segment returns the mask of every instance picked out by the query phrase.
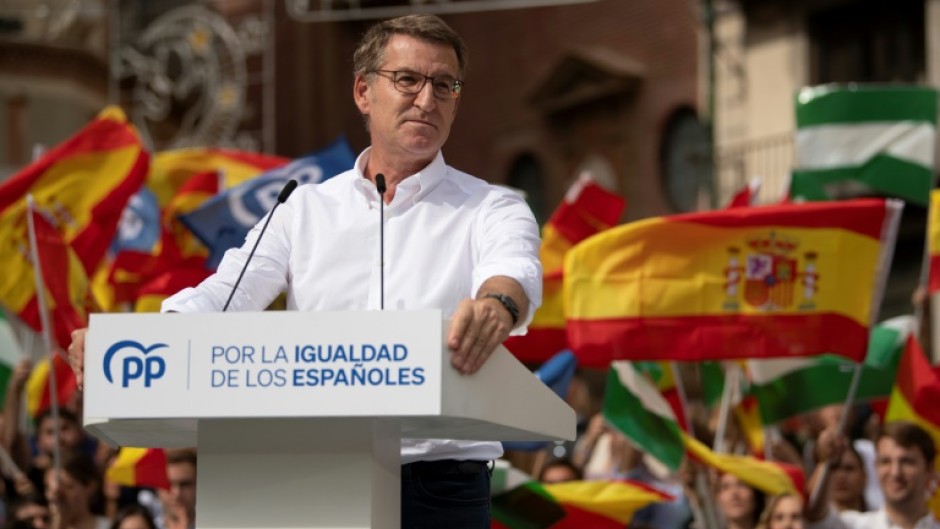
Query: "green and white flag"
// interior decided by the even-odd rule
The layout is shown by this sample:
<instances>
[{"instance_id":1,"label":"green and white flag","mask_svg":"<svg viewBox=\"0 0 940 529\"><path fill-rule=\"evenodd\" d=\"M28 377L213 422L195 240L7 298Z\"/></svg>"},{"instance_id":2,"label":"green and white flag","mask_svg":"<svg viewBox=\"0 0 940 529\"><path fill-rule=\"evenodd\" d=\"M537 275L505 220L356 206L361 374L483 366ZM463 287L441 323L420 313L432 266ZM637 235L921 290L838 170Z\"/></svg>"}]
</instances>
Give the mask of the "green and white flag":
<instances>
[{"instance_id":1,"label":"green and white flag","mask_svg":"<svg viewBox=\"0 0 940 529\"><path fill-rule=\"evenodd\" d=\"M852 196L874 192L927 205L934 174L938 96L936 89L922 86L855 86L826 85L801 89L796 98L796 162L790 189L791 199L824 200L835 198L848 190Z\"/></svg>"},{"instance_id":2,"label":"green and white flag","mask_svg":"<svg viewBox=\"0 0 940 529\"><path fill-rule=\"evenodd\" d=\"M631 362L620 361L612 363L609 371L603 407L603 415L611 425L620 431L637 446L673 470L677 470L681 464L685 453L685 449L681 434L681 429L672 408L653 383L635 369Z\"/></svg>"},{"instance_id":3,"label":"green and white flag","mask_svg":"<svg viewBox=\"0 0 940 529\"><path fill-rule=\"evenodd\" d=\"M21 349L16 338L12 327L5 314L0 310L0 404L5 400L7 385L12 373L13 369L23 356Z\"/></svg>"},{"instance_id":4,"label":"green and white flag","mask_svg":"<svg viewBox=\"0 0 940 529\"><path fill-rule=\"evenodd\" d=\"M757 399L763 425L776 424L786 419L830 405L845 402L856 363L834 355L824 355L816 358L749 360L750 386L747 392ZM871 332L868 349L855 399L860 402L889 397L893 385L898 364L908 336L914 332L916 322L912 316L900 316L886 321L874 327Z\"/></svg>"}]
</instances>

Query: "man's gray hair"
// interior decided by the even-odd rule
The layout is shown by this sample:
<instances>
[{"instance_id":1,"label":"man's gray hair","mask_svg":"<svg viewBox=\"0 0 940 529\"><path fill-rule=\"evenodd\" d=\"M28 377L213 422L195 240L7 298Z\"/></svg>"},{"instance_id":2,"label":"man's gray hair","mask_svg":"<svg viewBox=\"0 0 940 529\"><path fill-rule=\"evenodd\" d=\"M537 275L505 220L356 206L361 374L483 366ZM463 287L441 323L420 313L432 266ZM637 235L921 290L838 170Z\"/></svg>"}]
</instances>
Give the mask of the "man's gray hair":
<instances>
[{"instance_id":1,"label":"man's gray hair","mask_svg":"<svg viewBox=\"0 0 940 529\"><path fill-rule=\"evenodd\" d=\"M354 75L363 75L381 68L384 58L384 51L391 36L397 34L410 36L429 42L451 46L456 53L459 71L458 78L463 79L468 67L468 51L466 45L456 32L437 16L425 14L414 14L400 17L380 22L369 28L361 40L354 54Z\"/></svg>"}]
</instances>

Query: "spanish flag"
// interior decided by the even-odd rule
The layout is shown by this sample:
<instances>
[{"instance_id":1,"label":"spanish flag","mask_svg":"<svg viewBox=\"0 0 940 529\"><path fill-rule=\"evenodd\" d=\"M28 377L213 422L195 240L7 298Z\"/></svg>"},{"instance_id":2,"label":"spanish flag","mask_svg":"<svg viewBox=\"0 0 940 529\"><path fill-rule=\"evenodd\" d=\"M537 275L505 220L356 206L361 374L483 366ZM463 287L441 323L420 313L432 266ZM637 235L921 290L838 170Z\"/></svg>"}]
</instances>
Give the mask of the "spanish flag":
<instances>
[{"instance_id":1,"label":"spanish flag","mask_svg":"<svg viewBox=\"0 0 940 529\"><path fill-rule=\"evenodd\" d=\"M752 456L715 453L705 445L692 437L684 434L685 444L689 454L693 458L724 473L730 473L746 483L770 495L793 494L805 495L805 476L801 468L780 462L762 460Z\"/></svg>"},{"instance_id":2,"label":"spanish flag","mask_svg":"<svg viewBox=\"0 0 940 529\"><path fill-rule=\"evenodd\" d=\"M637 482L624 481L574 481L550 484L541 484L531 481L518 486L493 498L493 529L535 528L568 529L621 529L629 523L636 511L654 503L672 501L673 497L659 490Z\"/></svg>"},{"instance_id":3,"label":"spanish flag","mask_svg":"<svg viewBox=\"0 0 940 529\"><path fill-rule=\"evenodd\" d=\"M564 298L568 319L568 339L582 366L605 366L616 359L698 360L808 356L831 352L860 362L865 356L869 329L880 302L895 238L901 204L892 200L859 200L851 201L743 208L649 219L613 228L582 242L568 253L565 262Z\"/></svg>"},{"instance_id":4,"label":"spanish flag","mask_svg":"<svg viewBox=\"0 0 940 529\"><path fill-rule=\"evenodd\" d=\"M927 236L927 243L929 258L928 293L932 294L940 291L940 189L933 189L930 194L930 201L928 217Z\"/></svg>"},{"instance_id":5,"label":"spanish flag","mask_svg":"<svg viewBox=\"0 0 940 529\"><path fill-rule=\"evenodd\" d=\"M38 210L33 207L28 208L35 235L37 262L33 268L32 273L20 278L21 281L34 281L33 274L40 273L45 291L46 307L49 313L51 335L63 350L67 349L71 341L71 331L87 326L87 315L86 302L89 298L89 281L81 262L55 226ZM19 314L22 320L35 330L42 331L38 300L35 296Z\"/></svg>"},{"instance_id":6,"label":"spanish flag","mask_svg":"<svg viewBox=\"0 0 940 529\"><path fill-rule=\"evenodd\" d=\"M162 303L167 298L188 287L195 287L213 273L203 267L179 267L164 273L149 281L139 289L135 305L135 312L160 312Z\"/></svg>"},{"instance_id":7,"label":"spanish flag","mask_svg":"<svg viewBox=\"0 0 940 529\"><path fill-rule=\"evenodd\" d=\"M122 447L117 456L109 466L106 471L105 477L110 481L128 487L143 487L169 489L170 487L166 471L166 456L163 449L153 448L140 448Z\"/></svg>"},{"instance_id":8,"label":"spanish flag","mask_svg":"<svg viewBox=\"0 0 940 529\"><path fill-rule=\"evenodd\" d=\"M535 313L526 335L510 337L504 344L516 357L525 362L543 362L556 353L568 347L565 325L565 313L563 299L563 269L564 257L570 249L583 240L616 224L625 206L624 199L598 185L588 174L583 174L571 187L562 201L542 230L542 241L540 256L543 267L543 302Z\"/></svg>"},{"instance_id":9,"label":"spanish flag","mask_svg":"<svg viewBox=\"0 0 940 529\"><path fill-rule=\"evenodd\" d=\"M894 386L892 390L885 419L886 422L901 421L913 422L930 433L936 444L940 447L940 409L937 405L940 400L940 372L931 366L917 340L915 334L908 335L905 349L898 367Z\"/></svg>"},{"instance_id":10,"label":"spanish flag","mask_svg":"<svg viewBox=\"0 0 940 529\"><path fill-rule=\"evenodd\" d=\"M20 315L35 298L35 285L26 278L32 277L26 233L26 195L31 193L37 206L54 218L66 241L75 252L87 275L93 274L114 236L117 224L128 199L144 183L150 155L144 150L136 131L128 122L123 112L118 107L108 107L81 131L0 185L0 266L5 271L0 278L0 301L10 312Z\"/></svg>"},{"instance_id":11,"label":"spanish flag","mask_svg":"<svg viewBox=\"0 0 940 529\"><path fill-rule=\"evenodd\" d=\"M51 381L50 371L54 369L57 406L72 409L77 395L77 382L74 374L67 360L61 355L57 353L52 353L45 359L39 362L30 373L25 387L26 403L26 410L29 416L35 418L51 407L52 402Z\"/></svg>"}]
</instances>

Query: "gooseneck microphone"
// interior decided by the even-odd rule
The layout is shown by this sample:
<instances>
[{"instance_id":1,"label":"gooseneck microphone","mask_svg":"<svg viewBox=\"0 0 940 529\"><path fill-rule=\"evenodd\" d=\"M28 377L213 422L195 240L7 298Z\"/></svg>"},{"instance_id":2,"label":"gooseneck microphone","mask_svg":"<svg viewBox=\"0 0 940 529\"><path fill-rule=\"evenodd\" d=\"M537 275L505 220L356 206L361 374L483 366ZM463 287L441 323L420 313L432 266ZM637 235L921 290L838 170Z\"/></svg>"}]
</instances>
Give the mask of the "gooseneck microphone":
<instances>
[{"instance_id":1,"label":"gooseneck microphone","mask_svg":"<svg viewBox=\"0 0 940 529\"><path fill-rule=\"evenodd\" d=\"M296 180L290 179L282 189L277 198L277 203L272 207L249 255L245 262L237 279L223 308L222 312L225 312L229 306L238 287L246 271L262 237L263 236L274 213L278 206L285 202L298 185Z\"/></svg>"},{"instance_id":2,"label":"gooseneck microphone","mask_svg":"<svg viewBox=\"0 0 940 529\"><path fill-rule=\"evenodd\" d=\"M380 310L384 310L384 194L387 189L384 175L378 172L375 176L375 182L377 190L380 196Z\"/></svg>"}]
</instances>

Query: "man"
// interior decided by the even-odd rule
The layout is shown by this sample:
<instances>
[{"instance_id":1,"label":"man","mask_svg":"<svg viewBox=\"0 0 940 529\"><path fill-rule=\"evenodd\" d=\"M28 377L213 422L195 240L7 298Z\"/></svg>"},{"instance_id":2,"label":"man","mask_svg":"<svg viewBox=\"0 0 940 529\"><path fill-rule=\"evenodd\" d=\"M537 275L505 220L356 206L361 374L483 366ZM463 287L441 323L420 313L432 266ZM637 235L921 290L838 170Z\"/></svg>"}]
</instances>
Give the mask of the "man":
<instances>
[{"instance_id":1,"label":"man","mask_svg":"<svg viewBox=\"0 0 940 529\"><path fill-rule=\"evenodd\" d=\"M261 310L286 289L289 309L306 311L378 309L383 296L387 307L394 310L439 308L452 322L447 338L453 367L466 374L475 373L511 331L522 333L541 297L538 226L531 212L519 195L446 166L441 153L457 111L467 64L467 49L457 34L436 16L416 15L381 22L367 31L354 55L353 97L371 137L371 147L359 155L354 168L321 184L300 187L274 216L229 310ZM502 455L500 443L405 439L402 444L402 527L489 527L489 472L486 462ZM221 310L259 233L254 229L241 249L228 251L216 274L194 289L186 289L164 302L163 310L184 312ZM381 173L386 181L384 272L379 253L379 196L375 178ZM80 364L84 333L77 333L69 354Z\"/></svg>"},{"instance_id":2,"label":"man","mask_svg":"<svg viewBox=\"0 0 940 529\"><path fill-rule=\"evenodd\" d=\"M934 468L936 449L932 438L924 429L912 423L904 422L894 422L884 426L877 436L876 445L876 474L884 496L884 505L878 511L862 512L848 510L838 513L828 503L828 483L823 482L820 496L815 505L809 505L806 514L809 528L940 529L940 523L929 511L927 501L934 488L935 475ZM845 442L830 429L822 433L819 439L819 460L833 463L839 461Z\"/></svg>"},{"instance_id":3,"label":"man","mask_svg":"<svg viewBox=\"0 0 940 529\"><path fill-rule=\"evenodd\" d=\"M167 529L191 529L195 527L197 455L195 450L189 449L176 449L166 451L166 473L170 488L166 490L158 490L161 506L161 515L157 521L158 526Z\"/></svg>"}]
</instances>

